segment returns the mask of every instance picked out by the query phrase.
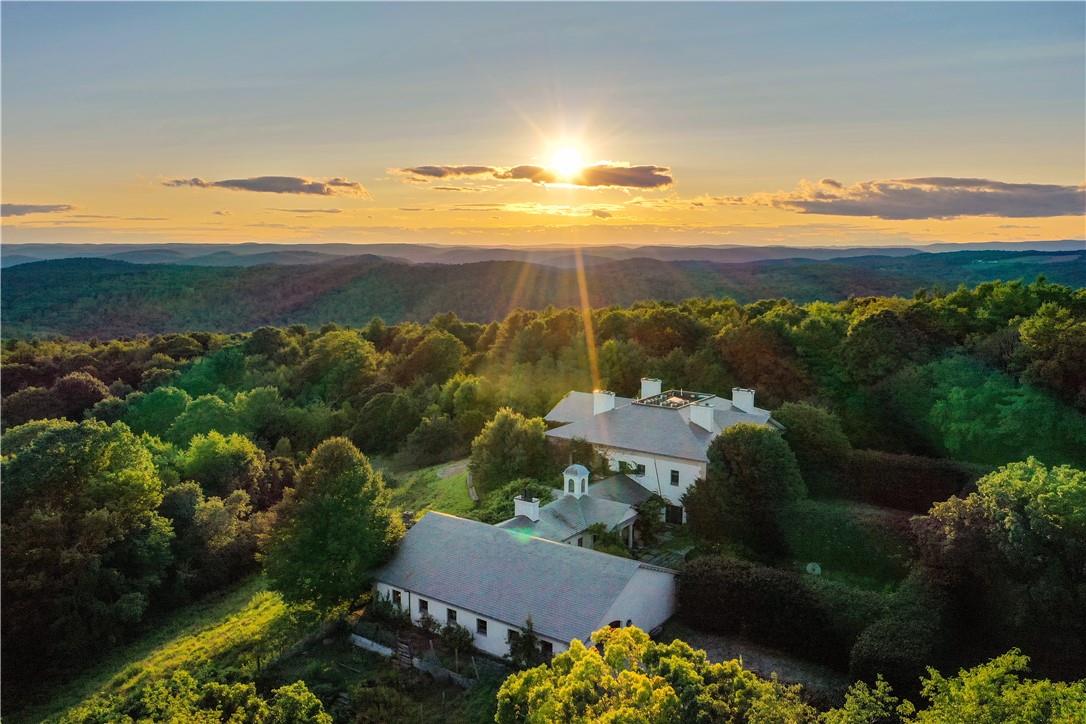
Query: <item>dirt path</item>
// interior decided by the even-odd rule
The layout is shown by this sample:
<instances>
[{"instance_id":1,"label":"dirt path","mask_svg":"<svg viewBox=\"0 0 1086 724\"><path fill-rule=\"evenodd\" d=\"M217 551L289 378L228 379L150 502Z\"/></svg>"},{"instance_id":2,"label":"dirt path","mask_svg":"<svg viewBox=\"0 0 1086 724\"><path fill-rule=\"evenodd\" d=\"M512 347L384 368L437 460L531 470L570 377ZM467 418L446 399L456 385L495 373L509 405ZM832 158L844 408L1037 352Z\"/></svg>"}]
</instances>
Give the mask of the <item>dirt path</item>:
<instances>
[{"instance_id":1,"label":"dirt path","mask_svg":"<svg viewBox=\"0 0 1086 724\"><path fill-rule=\"evenodd\" d=\"M468 459L464 459L462 460L454 461L447 464L437 470L437 475L439 479L443 479L454 476L466 470L468 463Z\"/></svg>"}]
</instances>

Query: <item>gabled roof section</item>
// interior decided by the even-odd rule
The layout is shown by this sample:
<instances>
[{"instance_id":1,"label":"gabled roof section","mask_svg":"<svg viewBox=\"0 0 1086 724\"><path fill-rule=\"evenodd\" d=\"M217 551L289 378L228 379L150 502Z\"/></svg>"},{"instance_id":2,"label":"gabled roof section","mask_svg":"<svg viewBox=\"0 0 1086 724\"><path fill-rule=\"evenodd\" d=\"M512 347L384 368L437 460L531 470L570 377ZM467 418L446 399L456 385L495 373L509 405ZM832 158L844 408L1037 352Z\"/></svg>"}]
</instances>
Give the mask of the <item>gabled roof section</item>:
<instances>
[{"instance_id":1,"label":"gabled roof section","mask_svg":"<svg viewBox=\"0 0 1086 724\"><path fill-rule=\"evenodd\" d=\"M690 421L690 406L673 409L648 405L628 404L597 415L592 415L548 431L546 435L558 439L583 439L589 443L701 462L706 461L708 448L713 438L728 427L743 423L779 427L767 410L756 408L751 412L745 412L734 406L730 400L713 396L703 402L714 408L713 430L709 431ZM588 397L591 405L591 394L579 393Z\"/></svg>"},{"instance_id":2,"label":"gabled roof section","mask_svg":"<svg viewBox=\"0 0 1086 724\"><path fill-rule=\"evenodd\" d=\"M652 492L625 474L617 474L601 480L588 486L588 495L634 506L640 505L653 496Z\"/></svg>"},{"instance_id":3,"label":"gabled roof section","mask_svg":"<svg viewBox=\"0 0 1086 724\"><path fill-rule=\"evenodd\" d=\"M375 574L376 580L515 626L522 626L529 615L538 634L559 641L586 640L641 567L638 561L529 536L482 523L431 511L421 518L404 536L392 560Z\"/></svg>"},{"instance_id":4,"label":"gabled roof section","mask_svg":"<svg viewBox=\"0 0 1086 724\"><path fill-rule=\"evenodd\" d=\"M547 423L569 423L592 417L593 413L593 395L589 392L571 391L548 412L544 419ZM615 396L615 408L627 406L633 401L629 398Z\"/></svg>"},{"instance_id":5,"label":"gabled roof section","mask_svg":"<svg viewBox=\"0 0 1086 724\"><path fill-rule=\"evenodd\" d=\"M571 495L562 495L555 500L540 508L538 521L532 521L524 516L517 516L497 524L498 527L544 538L555 541L563 541L598 523L610 530L636 517L636 511L628 504L589 495L578 497Z\"/></svg>"}]
</instances>

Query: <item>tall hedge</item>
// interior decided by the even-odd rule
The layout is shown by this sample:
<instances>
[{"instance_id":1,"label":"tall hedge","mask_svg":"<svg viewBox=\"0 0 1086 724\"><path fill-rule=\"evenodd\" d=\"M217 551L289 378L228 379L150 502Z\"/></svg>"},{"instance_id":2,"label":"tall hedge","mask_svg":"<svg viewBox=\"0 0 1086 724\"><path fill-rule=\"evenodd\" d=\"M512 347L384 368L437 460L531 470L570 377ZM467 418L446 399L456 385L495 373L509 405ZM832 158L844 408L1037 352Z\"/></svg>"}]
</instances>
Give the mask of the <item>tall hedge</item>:
<instances>
[{"instance_id":1,"label":"tall hedge","mask_svg":"<svg viewBox=\"0 0 1086 724\"><path fill-rule=\"evenodd\" d=\"M679 614L688 624L706 631L747 637L762 644L779 648L799 656L840 668L845 668L856 639L867 624L882 617L885 611L885 599L881 594L854 589L804 575L721 557L702 557L687 563L680 573L678 581Z\"/></svg>"},{"instance_id":2,"label":"tall hedge","mask_svg":"<svg viewBox=\"0 0 1086 724\"><path fill-rule=\"evenodd\" d=\"M795 455L805 482L810 493L817 496L833 495L835 487L845 471L852 448L837 416L829 411L811 404L788 402L773 412L773 417L785 427L784 436Z\"/></svg>"},{"instance_id":3,"label":"tall hedge","mask_svg":"<svg viewBox=\"0 0 1086 724\"><path fill-rule=\"evenodd\" d=\"M896 691L909 696L915 695L920 677L928 667L945 665L945 652L953 648L946 622L949 615L949 600L944 590L924 577L921 572L914 570L893 595L883 616L874 620L858 637L850 655L849 668L850 678L874 682L876 675L881 675L891 683Z\"/></svg>"},{"instance_id":4,"label":"tall hedge","mask_svg":"<svg viewBox=\"0 0 1086 724\"><path fill-rule=\"evenodd\" d=\"M932 505L960 492L986 472L987 468L946 459L939 459L869 450L854 450L849 457L846 473L836 492L838 496L882 506L922 513L926 513Z\"/></svg>"}]
</instances>

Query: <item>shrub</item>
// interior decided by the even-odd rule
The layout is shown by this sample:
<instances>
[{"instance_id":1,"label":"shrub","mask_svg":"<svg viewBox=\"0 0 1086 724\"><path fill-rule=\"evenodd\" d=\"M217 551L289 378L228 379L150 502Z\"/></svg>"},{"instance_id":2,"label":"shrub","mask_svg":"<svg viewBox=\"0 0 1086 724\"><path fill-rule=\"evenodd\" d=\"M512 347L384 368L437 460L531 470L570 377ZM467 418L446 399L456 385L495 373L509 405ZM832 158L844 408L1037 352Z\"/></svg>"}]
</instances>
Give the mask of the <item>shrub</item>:
<instances>
[{"instance_id":1,"label":"shrub","mask_svg":"<svg viewBox=\"0 0 1086 724\"><path fill-rule=\"evenodd\" d=\"M939 666L939 644L945 641L949 633L943 623L949 605L946 595L939 587L924 579L920 573L914 571L891 598L886 613L868 626L857 639L849 657L850 678L872 682L879 673L901 692L911 695L916 694L918 678L925 672L925 666Z\"/></svg>"},{"instance_id":2,"label":"shrub","mask_svg":"<svg viewBox=\"0 0 1086 724\"><path fill-rule=\"evenodd\" d=\"M858 590L794 573L721 557L703 557L687 563L680 572L678 594L680 615L691 625L712 632L743 635L764 644L781 648L800 656L835 666L845 666L854 642L866 623L882 615L886 603L880 594Z\"/></svg>"},{"instance_id":3,"label":"shrub","mask_svg":"<svg viewBox=\"0 0 1086 724\"><path fill-rule=\"evenodd\" d=\"M416 622L417 627L425 633L429 638L437 635L441 628L441 624L427 611L423 611L420 615Z\"/></svg>"},{"instance_id":4,"label":"shrub","mask_svg":"<svg viewBox=\"0 0 1086 724\"><path fill-rule=\"evenodd\" d=\"M959 493L987 471L984 467L943 459L938 459L868 450L854 450L850 456L846 474L836 492L838 496L883 506L924 513L934 504Z\"/></svg>"},{"instance_id":5,"label":"shrub","mask_svg":"<svg viewBox=\"0 0 1086 724\"><path fill-rule=\"evenodd\" d=\"M655 544L665 529L664 514L667 502L659 495L654 495L637 506L638 517L634 524L641 545L650 546Z\"/></svg>"},{"instance_id":6,"label":"shrub","mask_svg":"<svg viewBox=\"0 0 1086 724\"><path fill-rule=\"evenodd\" d=\"M458 654L471 648L474 640L474 636L469 629L456 623L448 623L441 628L440 636L442 644L451 651Z\"/></svg>"}]
</instances>

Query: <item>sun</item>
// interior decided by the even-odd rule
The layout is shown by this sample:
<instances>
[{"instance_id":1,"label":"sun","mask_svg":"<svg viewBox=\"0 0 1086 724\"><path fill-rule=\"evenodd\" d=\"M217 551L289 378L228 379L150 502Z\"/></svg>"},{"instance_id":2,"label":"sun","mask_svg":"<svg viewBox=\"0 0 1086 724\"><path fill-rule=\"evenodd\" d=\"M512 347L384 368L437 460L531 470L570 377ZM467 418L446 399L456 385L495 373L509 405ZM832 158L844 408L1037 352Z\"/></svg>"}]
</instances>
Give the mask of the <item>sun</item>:
<instances>
[{"instance_id":1,"label":"sun","mask_svg":"<svg viewBox=\"0 0 1086 724\"><path fill-rule=\"evenodd\" d=\"M576 148L570 147L562 147L555 150L550 159L548 167L562 178L566 180L572 179L578 175L586 165L581 154Z\"/></svg>"}]
</instances>

